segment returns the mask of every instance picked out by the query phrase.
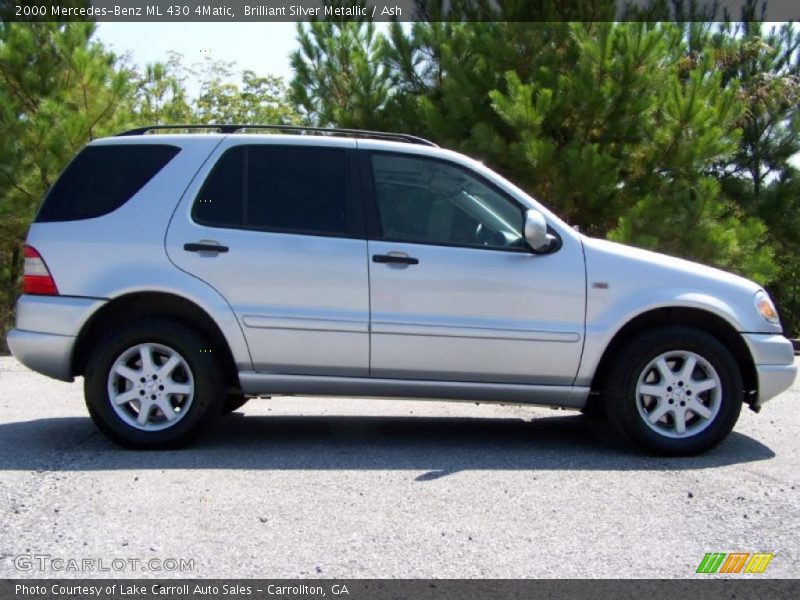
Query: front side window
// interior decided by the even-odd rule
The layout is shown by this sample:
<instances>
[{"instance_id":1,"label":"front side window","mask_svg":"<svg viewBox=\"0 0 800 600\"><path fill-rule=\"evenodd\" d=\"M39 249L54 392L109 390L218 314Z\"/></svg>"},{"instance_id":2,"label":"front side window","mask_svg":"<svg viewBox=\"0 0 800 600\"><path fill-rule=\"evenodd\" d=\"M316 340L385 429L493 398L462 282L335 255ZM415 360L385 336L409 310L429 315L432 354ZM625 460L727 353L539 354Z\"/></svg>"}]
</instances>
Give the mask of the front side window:
<instances>
[{"instance_id":1,"label":"front side window","mask_svg":"<svg viewBox=\"0 0 800 600\"><path fill-rule=\"evenodd\" d=\"M345 235L348 231L346 151L334 148L273 146L269 145L244 145L232 148L225 152L212 170L195 200L192 213L195 220L202 224L218 227L232 227L314 234Z\"/></svg>"},{"instance_id":2,"label":"front side window","mask_svg":"<svg viewBox=\"0 0 800 600\"><path fill-rule=\"evenodd\" d=\"M464 169L441 161L393 154L373 153L371 159L379 221L382 237L386 240L499 249L526 248L523 236L524 213L520 206Z\"/></svg>"}]
</instances>

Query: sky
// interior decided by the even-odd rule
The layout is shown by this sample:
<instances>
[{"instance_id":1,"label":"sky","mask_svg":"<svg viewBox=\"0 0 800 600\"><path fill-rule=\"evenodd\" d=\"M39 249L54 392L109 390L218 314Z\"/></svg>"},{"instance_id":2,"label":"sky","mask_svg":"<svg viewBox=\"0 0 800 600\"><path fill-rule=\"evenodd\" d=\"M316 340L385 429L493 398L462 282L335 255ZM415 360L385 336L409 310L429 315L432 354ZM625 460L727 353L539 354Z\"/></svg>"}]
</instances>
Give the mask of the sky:
<instances>
[{"instance_id":1,"label":"sky","mask_svg":"<svg viewBox=\"0 0 800 600\"><path fill-rule=\"evenodd\" d=\"M183 54L187 65L202 61L205 56L224 61L235 61L237 70L251 69L257 73L281 76L287 81L292 77L288 54L296 48L296 25L292 23L148 23L144 26L140 23L103 22L98 24L96 36L119 55L128 53L135 64L141 67L148 63L166 60L168 51L174 50Z\"/></svg>"}]
</instances>

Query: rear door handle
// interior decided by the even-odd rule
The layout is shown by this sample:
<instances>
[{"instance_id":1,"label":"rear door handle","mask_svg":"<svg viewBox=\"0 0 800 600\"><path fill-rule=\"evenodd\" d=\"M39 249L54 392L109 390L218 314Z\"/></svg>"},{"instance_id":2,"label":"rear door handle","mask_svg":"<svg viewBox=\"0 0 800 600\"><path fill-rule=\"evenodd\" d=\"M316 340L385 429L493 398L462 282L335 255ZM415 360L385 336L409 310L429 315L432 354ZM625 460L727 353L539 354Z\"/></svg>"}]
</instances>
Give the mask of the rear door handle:
<instances>
[{"instance_id":1,"label":"rear door handle","mask_svg":"<svg viewBox=\"0 0 800 600\"><path fill-rule=\"evenodd\" d=\"M226 246L209 243L186 243L183 247L185 251L192 252L204 252L227 253L230 249Z\"/></svg>"},{"instance_id":2,"label":"rear door handle","mask_svg":"<svg viewBox=\"0 0 800 600\"><path fill-rule=\"evenodd\" d=\"M414 265L419 264L419 259L405 255L391 254L377 254L372 256L372 261L376 263L395 264L399 264Z\"/></svg>"}]
</instances>

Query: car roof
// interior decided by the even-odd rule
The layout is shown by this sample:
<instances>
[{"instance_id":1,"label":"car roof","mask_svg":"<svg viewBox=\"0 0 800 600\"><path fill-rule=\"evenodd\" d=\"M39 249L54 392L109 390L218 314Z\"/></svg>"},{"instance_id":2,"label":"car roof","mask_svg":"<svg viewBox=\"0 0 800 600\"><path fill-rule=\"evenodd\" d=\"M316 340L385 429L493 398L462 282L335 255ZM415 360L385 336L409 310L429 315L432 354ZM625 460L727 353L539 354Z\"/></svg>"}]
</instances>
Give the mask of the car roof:
<instances>
[{"instance_id":1,"label":"car roof","mask_svg":"<svg viewBox=\"0 0 800 600\"><path fill-rule=\"evenodd\" d=\"M229 145L244 144L261 144L278 145L282 144L308 146L370 149L403 153L453 158L456 153L435 146L409 142L378 139L367 137L350 137L319 134L308 135L304 134L252 133L237 133L233 134L217 133L159 133L101 138L92 141L89 145L95 146L102 145L162 144L178 146L182 148L195 147L214 147L227 139Z\"/></svg>"}]
</instances>

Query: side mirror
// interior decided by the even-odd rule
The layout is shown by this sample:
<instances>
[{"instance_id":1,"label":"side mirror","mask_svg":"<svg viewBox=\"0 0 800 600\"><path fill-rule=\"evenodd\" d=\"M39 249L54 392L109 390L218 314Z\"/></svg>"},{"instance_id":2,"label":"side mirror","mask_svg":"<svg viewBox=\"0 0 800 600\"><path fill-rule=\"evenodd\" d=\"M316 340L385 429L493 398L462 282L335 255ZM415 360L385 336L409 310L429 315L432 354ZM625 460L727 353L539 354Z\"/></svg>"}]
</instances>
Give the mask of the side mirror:
<instances>
[{"instance_id":1,"label":"side mirror","mask_svg":"<svg viewBox=\"0 0 800 600\"><path fill-rule=\"evenodd\" d=\"M554 236L547 233L547 224L544 215L536 209L531 209L525 212L524 234L525 240L534 252L539 253L543 253L550 249L555 240Z\"/></svg>"}]
</instances>

